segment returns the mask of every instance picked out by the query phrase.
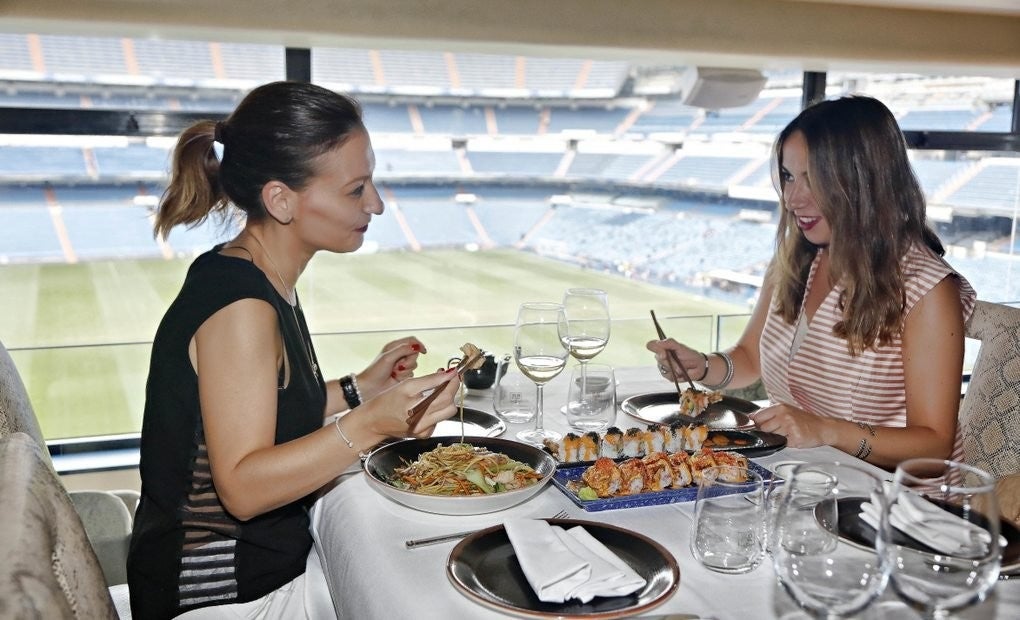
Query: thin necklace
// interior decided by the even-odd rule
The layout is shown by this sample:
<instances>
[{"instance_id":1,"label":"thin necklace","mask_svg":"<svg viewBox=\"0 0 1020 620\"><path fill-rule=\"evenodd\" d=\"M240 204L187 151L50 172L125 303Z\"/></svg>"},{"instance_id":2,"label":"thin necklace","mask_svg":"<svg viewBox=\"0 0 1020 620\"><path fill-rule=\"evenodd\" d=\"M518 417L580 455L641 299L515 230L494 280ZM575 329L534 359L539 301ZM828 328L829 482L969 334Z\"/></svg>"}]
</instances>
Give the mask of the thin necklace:
<instances>
[{"instance_id":1,"label":"thin necklace","mask_svg":"<svg viewBox=\"0 0 1020 620\"><path fill-rule=\"evenodd\" d=\"M250 232L248 233L257 243L269 262L275 273L283 289L287 296L287 301L292 311L295 321L296 326L301 337L301 342L313 371L313 375L318 376L318 367L312 356L310 343L305 341L304 337L301 333L301 327L295 307L300 305L296 295L296 286L293 290L289 290L279 270L271 256L257 236Z\"/></svg>"}]
</instances>

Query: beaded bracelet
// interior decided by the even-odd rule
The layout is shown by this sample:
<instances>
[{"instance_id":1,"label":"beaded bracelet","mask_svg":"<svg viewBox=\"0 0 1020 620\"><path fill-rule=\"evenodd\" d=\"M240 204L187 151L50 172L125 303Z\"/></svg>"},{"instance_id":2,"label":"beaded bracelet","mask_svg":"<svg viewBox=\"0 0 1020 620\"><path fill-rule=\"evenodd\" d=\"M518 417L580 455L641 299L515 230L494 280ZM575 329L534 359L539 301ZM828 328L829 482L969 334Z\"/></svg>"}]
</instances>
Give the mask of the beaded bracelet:
<instances>
[{"instance_id":1,"label":"beaded bracelet","mask_svg":"<svg viewBox=\"0 0 1020 620\"><path fill-rule=\"evenodd\" d=\"M862 438L859 444L857 452L853 455L854 457L865 461L872 451L871 446L867 439L868 438Z\"/></svg>"},{"instance_id":2,"label":"beaded bracelet","mask_svg":"<svg viewBox=\"0 0 1020 620\"><path fill-rule=\"evenodd\" d=\"M702 382L702 385L710 390L716 391L724 389L732 381L734 374L734 367L732 359L726 352L717 351L710 354L718 356L725 362L726 372L724 379L720 383L712 385Z\"/></svg>"},{"instance_id":3,"label":"beaded bracelet","mask_svg":"<svg viewBox=\"0 0 1020 620\"><path fill-rule=\"evenodd\" d=\"M361 394L357 384L355 374L352 373L339 379L339 384L341 388L343 396L350 409L354 409L362 403Z\"/></svg>"}]
</instances>

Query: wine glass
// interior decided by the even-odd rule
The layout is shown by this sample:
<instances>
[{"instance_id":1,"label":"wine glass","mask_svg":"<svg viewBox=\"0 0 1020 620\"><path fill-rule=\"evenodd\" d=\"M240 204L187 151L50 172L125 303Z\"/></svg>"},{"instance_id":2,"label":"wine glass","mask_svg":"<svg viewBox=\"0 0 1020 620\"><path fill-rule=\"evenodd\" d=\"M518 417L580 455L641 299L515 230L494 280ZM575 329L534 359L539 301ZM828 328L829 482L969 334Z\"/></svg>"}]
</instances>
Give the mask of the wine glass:
<instances>
[{"instance_id":1,"label":"wine glass","mask_svg":"<svg viewBox=\"0 0 1020 620\"><path fill-rule=\"evenodd\" d=\"M533 430L519 432L517 436L521 441L541 445L546 438L554 441L561 439L561 434L543 427L544 402L543 388L545 383L557 376L565 367L568 353L564 345L563 336L566 331L566 321L563 304L539 302L522 303L518 312L514 336L514 359L520 371L537 385L535 425Z\"/></svg>"},{"instance_id":2,"label":"wine glass","mask_svg":"<svg viewBox=\"0 0 1020 620\"><path fill-rule=\"evenodd\" d=\"M610 335L610 319L606 292L600 289L586 288L568 288L563 296L563 304L567 322L567 329L563 337L564 346L580 365L581 390L585 392L586 366L589 361L605 349Z\"/></svg>"},{"instance_id":3,"label":"wine glass","mask_svg":"<svg viewBox=\"0 0 1020 620\"><path fill-rule=\"evenodd\" d=\"M829 618L853 614L863 609L881 594L887 582L889 573L888 557L883 553L881 540L876 541L876 548L851 543L840 537L840 525L851 519L856 519L863 501L873 501L882 506L885 501L881 480L864 468L837 463L802 464L795 467L786 484L774 523L775 531L771 540L773 561L777 576L785 591L804 609L817 618Z\"/></svg>"},{"instance_id":4,"label":"wine glass","mask_svg":"<svg viewBox=\"0 0 1020 620\"><path fill-rule=\"evenodd\" d=\"M993 477L983 470L961 463L940 459L918 458L904 461L897 467L890 490L886 516L879 536L885 540L885 552L892 566L891 585L899 597L929 618L947 618L950 612L981 602L996 583L1000 566L1000 526Z\"/></svg>"}]
</instances>

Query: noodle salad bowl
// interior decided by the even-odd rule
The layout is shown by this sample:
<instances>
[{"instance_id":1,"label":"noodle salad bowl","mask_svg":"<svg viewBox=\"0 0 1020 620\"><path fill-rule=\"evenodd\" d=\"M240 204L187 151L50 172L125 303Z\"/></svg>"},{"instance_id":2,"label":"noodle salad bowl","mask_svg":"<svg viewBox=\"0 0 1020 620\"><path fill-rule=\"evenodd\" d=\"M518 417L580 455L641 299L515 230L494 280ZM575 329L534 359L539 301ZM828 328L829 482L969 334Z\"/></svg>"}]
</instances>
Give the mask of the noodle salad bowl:
<instances>
[{"instance_id":1,"label":"noodle salad bowl","mask_svg":"<svg viewBox=\"0 0 1020 620\"><path fill-rule=\"evenodd\" d=\"M512 459L530 465L540 477L538 481L522 488L475 495L436 495L400 489L390 483L394 470L417 460L421 454L431 451L440 445L449 446L460 442L461 437L457 435L403 440L380 447L371 453L364 461L363 466L369 486L386 498L413 509L431 513L450 515L474 515L500 511L530 499L543 489L552 478L556 470L555 458L543 450L531 445L509 440L474 436L465 438L464 442L473 446L501 453Z\"/></svg>"}]
</instances>

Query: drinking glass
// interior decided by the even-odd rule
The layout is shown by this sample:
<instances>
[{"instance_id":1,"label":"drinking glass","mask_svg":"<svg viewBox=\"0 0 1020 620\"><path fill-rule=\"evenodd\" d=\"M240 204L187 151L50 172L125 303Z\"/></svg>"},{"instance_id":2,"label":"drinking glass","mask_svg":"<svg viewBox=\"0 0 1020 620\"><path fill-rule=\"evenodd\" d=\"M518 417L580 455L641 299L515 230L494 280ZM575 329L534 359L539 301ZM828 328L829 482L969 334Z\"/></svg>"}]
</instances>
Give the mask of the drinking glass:
<instances>
[{"instance_id":1,"label":"drinking glass","mask_svg":"<svg viewBox=\"0 0 1020 620\"><path fill-rule=\"evenodd\" d=\"M514 359L520 371L537 385L535 425L533 430L518 432L517 437L523 441L539 445L546 439L559 440L562 434L543 427L544 407L543 385L559 374L565 366L568 354L562 338L566 332L566 321L563 304L540 302L528 302L521 305L518 312L514 335Z\"/></svg>"},{"instance_id":2,"label":"drinking glass","mask_svg":"<svg viewBox=\"0 0 1020 620\"><path fill-rule=\"evenodd\" d=\"M493 397L493 409L509 423L523 423L531 421L535 414L536 396L537 388L533 382L512 365L512 356L508 354L500 360L497 371L497 377Z\"/></svg>"},{"instance_id":3,"label":"drinking glass","mask_svg":"<svg viewBox=\"0 0 1020 620\"><path fill-rule=\"evenodd\" d=\"M563 304L567 322L567 329L563 336L564 345L570 353L580 364L582 383L586 375L586 364L606 347L610 334L610 319L606 292L600 289L584 288L568 288L563 296Z\"/></svg>"},{"instance_id":4,"label":"drinking glass","mask_svg":"<svg viewBox=\"0 0 1020 620\"><path fill-rule=\"evenodd\" d=\"M732 466L717 466L704 469L699 484L695 507L694 525L690 540L690 548L695 558L708 569L719 572L734 574L749 572L758 566L764 557L765 523L764 485L761 476L755 472ZM736 481L746 475L746 481Z\"/></svg>"},{"instance_id":5,"label":"drinking glass","mask_svg":"<svg viewBox=\"0 0 1020 620\"><path fill-rule=\"evenodd\" d=\"M897 467L889 495L887 511L879 537L885 540L885 552L892 566L890 582L897 595L928 618L947 618L950 612L981 602L996 583L1000 566L1000 521L994 489L995 480L989 473L972 466L948 460L919 458L904 461Z\"/></svg>"},{"instance_id":6,"label":"drinking glass","mask_svg":"<svg viewBox=\"0 0 1020 620\"><path fill-rule=\"evenodd\" d=\"M840 520L856 519L863 501L876 501L881 507L885 501L881 480L865 468L837 463L830 463L797 465L790 475L780 501L771 543L773 562L779 582L796 603L817 618L829 618L853 614L863 609L881 594L888 580L889 566L882 541L878 540L874 548L851 543L840 537Z\"/></svg>"},{"instance_id":7,"label":"drinking glass","mask_svg":"<svg viewBox=\"0 0 1020 620\"><path fill-rule=\"evenodd\" d=\"M616 408L616 382L612 366L597 364L576 364L572 370L568 390L568 395L565 411L566 420L571 427L583 433L594 431L601 431L609 427L615 420Z\"/></svg>"}]
</instances>

